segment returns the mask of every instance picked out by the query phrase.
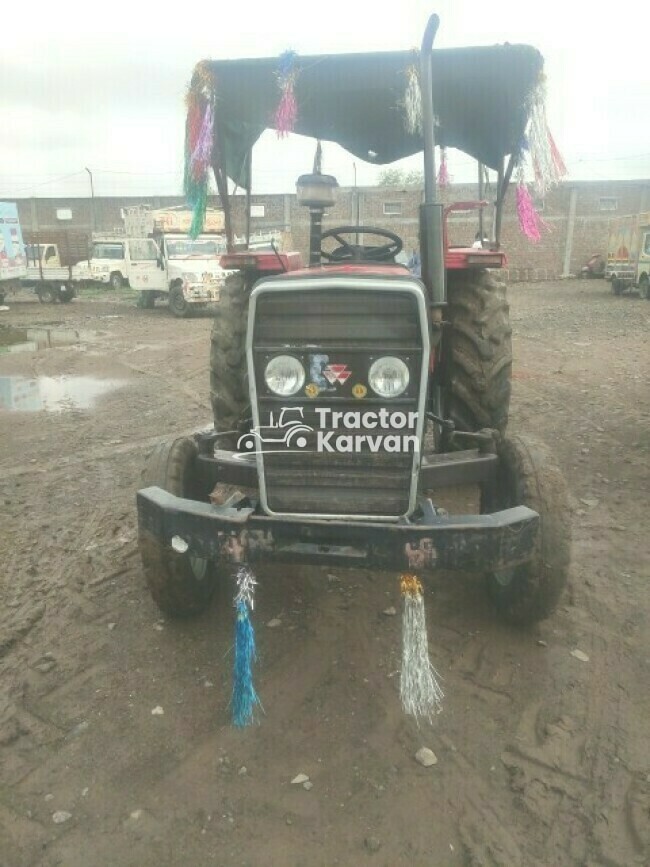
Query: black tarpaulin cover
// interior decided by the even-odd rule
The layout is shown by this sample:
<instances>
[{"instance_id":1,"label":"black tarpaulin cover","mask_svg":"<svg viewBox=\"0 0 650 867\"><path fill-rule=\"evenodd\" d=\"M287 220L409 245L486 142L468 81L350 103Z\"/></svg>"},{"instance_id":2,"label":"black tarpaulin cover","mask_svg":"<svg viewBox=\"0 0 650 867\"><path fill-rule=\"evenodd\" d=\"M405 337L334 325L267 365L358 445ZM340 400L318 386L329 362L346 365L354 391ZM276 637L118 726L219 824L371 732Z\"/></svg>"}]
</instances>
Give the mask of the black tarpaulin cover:
<instances>
[{"instance_id":1,"label":"black tarpaulin cover","mask_svg":"<svg viewBox=\"0 0 650 867\"><path fill-rule=\"evenodd\" d=\"M407 132L403 103L409 67L419 62L419 55L413 51L295 57L296 133L337 143L359 159L383 165L423 150L422 136ZM494 170L500 168L504 157L518 150L528 119L531 95L541 75L544 59L532 46L506 44L498 46L434 50L432 60L434 111L437 119L436 144L458 148ZM281 96L277 81L278 58L208 61L214 80L216 99L215 123L220 144L220 155L228 176L241 186L246 186L246 155L265 129L274 127L273 117Z\"/></svg>"}]
</instances>

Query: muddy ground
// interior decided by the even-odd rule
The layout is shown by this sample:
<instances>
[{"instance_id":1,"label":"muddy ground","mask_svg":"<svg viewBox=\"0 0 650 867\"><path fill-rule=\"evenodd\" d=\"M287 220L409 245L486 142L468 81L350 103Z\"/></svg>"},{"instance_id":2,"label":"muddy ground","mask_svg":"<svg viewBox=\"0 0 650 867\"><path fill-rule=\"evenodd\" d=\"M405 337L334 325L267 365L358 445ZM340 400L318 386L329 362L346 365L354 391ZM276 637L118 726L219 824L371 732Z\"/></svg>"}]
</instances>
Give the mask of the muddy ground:
<instances>
[{"instance_id":1,"label":"muddy ground","mask_svg":"<svg viewBox=\"0 0 650 867\"><path fill-rule=\"evenodd\" d=\"M648 630L650 409L650 304L633 297L614 298L602 281L511 286L516 364L511 428L542 438L553 448L571 486L574 542L571 585L554 617L527 632L496 623L476 578L438 574L429 577L426 596L432 658L444 678L445 708L432 725L418 727L401 713L398 692L400 618L381 613L399 602L396 575L291 567L262 571L255 614L260 654L257 683L266 712L258 726L239 732L229 725L232 612L229 587L221 592L206 616L182 625L162 619L144 587L137 549L134 497L145 455L159 439L200 428L210 421L206 367L210 317L175 321L164 308L140 311L127 298L79 299L68 305L42 306L29 297L11 301L0 325L56 329L48 335L13 335L14 343L31 342L29 349L0 355L0 377L23 377L1 394L24 409L0 411L0 557L0 867L201 867L205 865L457 865L626 867L650 863L650 635ZM437 765L422 768L413 757L422 745L435 750ZM289 782L300 772L311 777L310 791Z\"/></svg>"}]
</instances>

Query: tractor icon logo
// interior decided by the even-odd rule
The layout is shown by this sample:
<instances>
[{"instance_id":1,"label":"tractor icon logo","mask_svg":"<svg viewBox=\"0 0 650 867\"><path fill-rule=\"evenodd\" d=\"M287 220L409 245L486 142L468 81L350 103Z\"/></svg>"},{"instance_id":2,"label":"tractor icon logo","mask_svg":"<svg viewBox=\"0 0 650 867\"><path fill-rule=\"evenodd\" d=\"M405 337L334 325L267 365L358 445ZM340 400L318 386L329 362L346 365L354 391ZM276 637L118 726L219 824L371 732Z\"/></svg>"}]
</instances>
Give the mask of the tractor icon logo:
<instances>
[{"instance_id":1,"label":"tractor icon logo","mask_svg":"<svg viewBox=\"0 0 650 867\"><path fill-rule=\"evenodd\" d=\"M252 453L258 451L264 451L263 445L283 446L287 449L304 449L308 443L308 434L313 433L314 428L304 422L303 407L293 407L291 408L281 408L276 422L273 411L269 415L269 421L267 425L256 427L240 437L237 443L237 451Z\"/></svg>"}]
</instances>

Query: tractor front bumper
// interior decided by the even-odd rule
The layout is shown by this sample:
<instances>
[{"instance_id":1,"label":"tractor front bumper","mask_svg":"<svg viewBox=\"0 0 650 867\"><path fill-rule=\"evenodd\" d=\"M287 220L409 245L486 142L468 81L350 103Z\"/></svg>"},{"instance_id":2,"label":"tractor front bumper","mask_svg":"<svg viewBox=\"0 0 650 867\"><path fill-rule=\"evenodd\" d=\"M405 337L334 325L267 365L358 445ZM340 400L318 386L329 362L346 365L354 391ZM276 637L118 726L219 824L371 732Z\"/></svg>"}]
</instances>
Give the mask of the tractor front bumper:
<instances>
[{"instance_id":1,"label":"tractor front bumper","mask_svg":"<svg viewBox=\"0 0 650 867\"><path fill-rule=\"evenodd\" d=\"M140 538L149 536L170 549L216 560L247 561L277 561L415 571L434 567L451 570L489 572L524 563L532 557L537 535L539 515L527 507L519 506L491 514L450 516L434 507L430 500L422 499L414 516L408 521L389 523L366 521L274 517L261 513L257 505L245 500L235 506L220 506L175 496L157 487L148 487L136 493Z\"/></svg>"}]
</instances>

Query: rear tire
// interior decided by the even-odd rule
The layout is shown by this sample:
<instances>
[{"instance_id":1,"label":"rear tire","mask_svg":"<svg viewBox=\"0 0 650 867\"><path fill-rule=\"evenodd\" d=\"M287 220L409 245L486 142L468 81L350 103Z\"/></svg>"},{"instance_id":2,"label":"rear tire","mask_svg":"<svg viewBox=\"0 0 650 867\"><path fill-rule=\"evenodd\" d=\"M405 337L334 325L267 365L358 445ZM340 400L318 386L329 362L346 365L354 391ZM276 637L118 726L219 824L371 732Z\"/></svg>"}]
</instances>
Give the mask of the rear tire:
<instances>
[{"instance_id":1,"label":"rear tire","mask_svg":"<svg viewBox=\"0 0 650 867\"><path fill-rule=\"evenodd\" d=\"M48 284L38 288L37 291L38 298L40 303L54 303L56 300L56 294L54 288Z\"/></svg>"},{"instance_id":2,"label":"rear tire","mask_svg":"<svg viewBox=\"0 0 650 867\"><path fill-rule=\"evenodd\" d=\"M63 303L70 303L76 296L76 291L74 287L64 287L59 292L59 300Z\"/></svg>"},{"instance_id":3,"label":"rear tire","mask_svg":"<svg viewBox=\"0 0 650 867\"><path fill-rule=\"evenodd\" d=\"M518 625L529 625L549 616L555 608L567 581L570 561L571 536L568 491L563 477L548 449L532 440L517 435L501 440L498 447L499 459L496 483L482 492L481 512L488 513L520 505L528 506L539 514L540 520L536 544L530 562L496 572L487 574L487 590L499 616L507 622Z\"/></svg>"},{"instance_id":4,"label":"rear tire","mask_svg":"<svg viewBox=\"0 0 650 867\"><path fill-rule=\"evenodd\" d=\"M210 386L215 430L219 432L238 431L249 406L245 348L249 294L246 290L246 282L243 274L238 272L227 277L221 290L219 301L216 305L211 337L210 370ZM237 435L233 434L233 450L236 446Z\"/></svg>"},{"instance_id":5,"label":"rear tire","mask_svg":"<svg viewBox=\"0 0 650 867\"><path fill-rule=\"evenodd\" d=\"M155 305L155 294L150 291L140 291L137 302L137 306L142 309L153 309Z\"/></svg>"},{"instance_id":6,"label":"rear tire","mask_svg":"<svg viewBox=\"0 0 650 867\"><path fill-rule=\"evenodd\" d=\"M448 306L446 317L450 323L449 335L443 348L444 390L446 399L445 416L453 421L457 430L474 432L484 428L493 428L503 433L507 427L511 387L512 357L511 332L505 283L497 280L491 272L484 269L468 269L447 272L447 294Z\"/></svg>"},{"instance_id":7,"label":"rear tire","mask_svg":"<svg viewBox=\"0 0 650 867\"><path fill-rule=\"evenodd\" d=\"M139 544L146 582L155 602L162 612L171 618L182 618L199 614L208 607L217 585L217 574L215 564L210 560L193 556L188 552L181 554L162 544L154 537L144 531L140 531ZM179 497L200 499L200 492L196 474L197 448L193 439L183 437L158 444L148 458L142 477L143 487L157 486Z\"/></svg>"}]
</instances>

